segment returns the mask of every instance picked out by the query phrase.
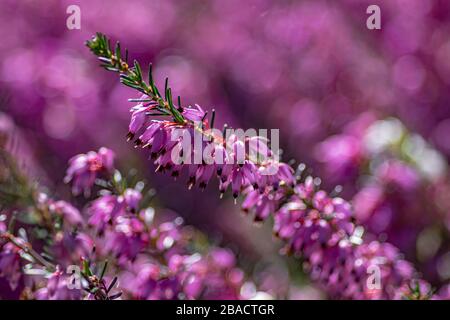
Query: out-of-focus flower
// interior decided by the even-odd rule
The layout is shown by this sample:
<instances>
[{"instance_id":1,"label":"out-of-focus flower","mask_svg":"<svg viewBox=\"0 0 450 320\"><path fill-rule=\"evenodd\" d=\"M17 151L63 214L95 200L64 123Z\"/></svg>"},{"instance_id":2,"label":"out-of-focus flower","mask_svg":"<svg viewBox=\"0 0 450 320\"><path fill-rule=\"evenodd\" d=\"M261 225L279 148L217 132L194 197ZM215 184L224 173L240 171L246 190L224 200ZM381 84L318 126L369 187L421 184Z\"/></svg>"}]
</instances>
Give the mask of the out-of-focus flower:
<instances>
[{"instance_id":1,"label":"out-of-focus flower","mask_svg":"<svg viewBox=\"0 0 450 320\"><path fill-rule=\"evenodd\" d=\"M3 244L2 245L0 241L0 277L5 277L8 281L13 291L17 288L19 281L21 277L20 254L20 249L14 245L10 243Z\"/></svg>"},{"instance_id":2,"label":"out-of-focus flower","mask_svg":"<svg viewBox=\"0 0 450 320\"><path fill-rule=\"evenodd\" d=\"M327 174L334 179L341 182L345 179L351 178L358 174L359 167L363 157L363 153L360 140L353 136L349 135L337 135L329 138L317 146L316 157L326 165Z\"/></svg>"},{"instance_id":3,"label":"out-of-focus flower","mask_svg":"<svg viewBox=\"0 0 450 320\"><path fill-rule=\"evenodd\" d=\"M429 300L432 295L432 289L429 283L423 281L417 280L413 280L408 283L404 284L402 288L395 294L395 299L402 300ZM438 299L439 295L435 297Z\"/></svg>"}]
</instances>

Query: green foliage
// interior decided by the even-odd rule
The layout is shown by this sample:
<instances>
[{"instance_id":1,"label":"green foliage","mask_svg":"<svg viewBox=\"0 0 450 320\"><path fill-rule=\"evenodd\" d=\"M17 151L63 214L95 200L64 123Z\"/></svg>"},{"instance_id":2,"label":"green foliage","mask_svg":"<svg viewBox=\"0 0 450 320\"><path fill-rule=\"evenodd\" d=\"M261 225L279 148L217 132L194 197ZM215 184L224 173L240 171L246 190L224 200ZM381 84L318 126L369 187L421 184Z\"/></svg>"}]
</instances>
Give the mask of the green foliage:
<instances>
[{"instance_id":1,"label":"green foliage","mask_svg":"<svg viewBox=\"0 0 450 320\"><path fill-rule=\"evenodd\" d=\"M176 123L182 124L187 123L181 112L183 111L180 97L177 98L178 106L174 105L173 100L172 91L168 83L168 79L166 79L164 94L164 99L153 80L152 71L152 64L149 65L148 78L148 84L144 80L143 73L140 64L135 60L131 68L128 62L128 51L125 49L125 58L122 53L120 43L116 43L113 51L110 45L110 41L104 34L98 33L91 39L85 43L94 55L96 55L101 62L101 66L107 70L119 73L121 83L140 92L147 97L140 99L130 99L130 101L135 102L154 104L154 109L158 112L152 115L171 116Z\"/></svg>"}]
</instances>

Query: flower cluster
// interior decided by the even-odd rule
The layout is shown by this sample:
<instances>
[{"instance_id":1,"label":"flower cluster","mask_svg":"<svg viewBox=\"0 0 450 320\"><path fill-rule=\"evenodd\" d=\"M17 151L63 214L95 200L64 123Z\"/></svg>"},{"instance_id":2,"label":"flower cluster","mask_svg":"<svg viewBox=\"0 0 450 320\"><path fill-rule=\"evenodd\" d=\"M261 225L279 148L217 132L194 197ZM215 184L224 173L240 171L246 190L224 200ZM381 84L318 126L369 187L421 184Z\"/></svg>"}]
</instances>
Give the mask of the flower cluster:
<instances>
[{"instance_id":1,"label":"flower cluster","mask_svg":"<svg viewBox=\"0 0 450 320\"><path fill-rule=\"evenodd\" d=\"M237 265L236 257L231 250L218 247L197 244L198 231L184 224L181 217L172 218L155 215L155 209L148 206L143 197L143 183L129 184L114 167L110 149L102 148L98 153L92 152L74 157L70 162L67 174L77 187L89 175L89 183L82 185L85 194L91 194L95 182L104 187L99 192L81 211L71 203L61 200L54 200L38 190L33 204L25 210L24 216L2 215L0 222L0 276L8 280L12 289L19 287L23 298L56 300L71 299L250 299L258 292L247 293L245 286L249 283L245 274ZM25 221L35 219L29 226L14 226L16 218ZM115 172L104 180L103 168ZM45 243L44 249L34 249L31 245L40 247Z\"/></svg>"},{"instance_id":2,"label":"flower cluster","mask_svg":"<svg viewBox=\"0 0 450 320\"><path fill-rule=\"evenodd\" d=\"M7 243L2 239L0 239L0 277L3 277L7 279L13 291L16 289L21 275L20 270L20 249L11 243ZM6 229L4 224L0 223L0 232L4 233Z\"/></svg>"},{"instance_id":3,"label":"flower cluster","mask_svg":"<svg viewBox=\"0 0 450 320\"><path fill-rule=\"evenodd\" d=\"M50 275L47 281L46 286L39 289L34 293L33 297L38 300L79 300L82 296L80 290L76 290L70 289L70 278L61 270L58 267L55 272Z\"/></svg>"},{"instance_id":4,"label":"flower cluster","mask_svg":"<svg viewBox=\"0 0 450 320\"><path fill-rule=\"evenodd\" d=\"M119 278L124 285L124 289L130 294L133 299L229 299L248 299L252 296L246 296L242 289L244 284L244 273L239 269L235 267L235 257L230 251L225 249L214 248L204 256L198 253L190 254L174 254L169 257L167 266L160 266L151 259L145 258L140 258L134 263L133 267L121 273Z\"/></svg>"}]
</instances>

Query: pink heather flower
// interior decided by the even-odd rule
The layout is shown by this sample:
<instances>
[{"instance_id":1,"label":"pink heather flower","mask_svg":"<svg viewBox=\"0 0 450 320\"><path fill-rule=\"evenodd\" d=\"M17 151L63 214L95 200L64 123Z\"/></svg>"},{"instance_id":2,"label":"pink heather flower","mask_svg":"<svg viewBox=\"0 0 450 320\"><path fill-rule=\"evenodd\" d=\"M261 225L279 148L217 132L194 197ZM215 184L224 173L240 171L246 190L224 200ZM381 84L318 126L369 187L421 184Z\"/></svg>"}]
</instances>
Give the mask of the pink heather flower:
<instances>
[{"instance_id":1,"label":"pink heather flower","mask_svg":"<svg viewBox=\"0 0 450 320\"><path fill-rule=\"evenodd\" d=\"M84 257L107 256L114 257L116 265L122 270L119 274L120 288L130 297L137 299L192 299L196 298L213 299L236 299L243 298L240 293L244 280L244 273L235 266L236 258L230 250L214 248L205 254L193 253L188 246L190 232L184 233L181 218L157 224L147 217L140 205L142 194L135 189L127 188L120 194L102 194L85 209L88 222L101 237L94 240L85 232L60 232L55 235L52 250L60 265L67 265ZM62 286L66 284L67 278L59 269L49 278L46 287L40 289L35 293L37 299L64 299L81 298L81 296L73 296ZM42 198L41 205L47 204L52 213L59 215L65 224L84 226L81 216L75 208L63 201L54 201ZM91 249L96 248L95 255Z\"/></svg>"},{"instance_id":2,"label":"pink heather flower","mask_svg":"<svg viewBox=\"0 0 450 320\"><path fill-rule=\"evenodd\" d=\"M198 254L188 255L180 255L176 254L172 256L169 261L169 269L171 273L177 274L183 293L187 299L242 299L240 293L244 278L241 270L235 267L235 255L230 251L225 249L213 248L207 255L203 256Z\"/></svg>"},{"instance_id":3,"label":"pink heather flower","mask_svg":"<svg viewBox=\"0 0 450 320\"><path fill-rule=\"evenodd\" d=\"M270 161L267 157L273 155L267 146L265 139L261 137L253 137L246 139L239 139L234 133L225 139L216 137L202 142L202 150L210 151L206 159L200 164L194 164L194 160L203 156L195 153L193 137L198 134L196 127L203 126L207 129L208 123L204 118L206 114L200 106L196 105L195 108L189 107L183 108L183 114L187 122L181 125L167 120L152 120L146 115L148 121L139 121L139 124L145 123L147 127L143 125L135 126L136 119L132 117L131 121L133 129L138 128L133 134L140 132L139 136L135 141L135 145L148 149L158 172L169 171L173 177L177 177L182 169L186 168L188 172L188 187L198 184L201 189L206 187L211 178L215 175L219 178L220 184L219 189L222 194L230 187L235 198L246 188L250 186L262 192L266 186L277 188L281 182L291 186L295 181L292 168L286 164ZM266 163L257 164L244 153L248 144L250 152L257 148L260 154L265 156ZM176 141L172 140L173 133L180 128L190 135L180 136ZM272 174L265 174L266 167L274 169ZM139 105L131 109L137 112L143 107ZM188 145L188 151L183 150L183 145ZM185 141L186 137L191 140Z\"/></svg>"},{"instance_id":4,"label":"pink heather flower","mask_svg":"<svg viewBox=\"0 0 450 320\"><path fill-rule=\"evenodd\" d=\"M139 209L139 204L142 198L142 194L138 191L134 189L128 188L124 191L124 193L123 197L126 204L130 211L135 212Z\"/></svg>"},{"instance_id":5,"label":"pink heather flower","mask_svg":"<svg viewBox=\"0 0 450 320\"><path fill-rule=\"evenodd\" d=\"M384 200L384 192L382 187L377 185L370 185L361 189L353 198L353 205L356 219L361 222L365 222L369 220L372 216L375 211L381 206Z\"/></svg>"},{"instance_id":6,"label":"pink heather flower","mask_svg":"<svg viewBox=\"0 0 450 320\"><path fill-rule=\"evenodd\" d=\"M173 221L165 222L150 229L150 236L152 240L155 244L155 247L158 251L163 252L169 250L180 240L182 236L181 232L180 227L182 220L180 219L176 219Z\"/></svg>"},{"instance_id":7,"label":"pink heather flower","mask_svg":"<svg viewBox=\"0 0 450 320\"><path fill-rule=\"evenodd\" d=\"M88 217L88 224L92 226L96 229L99 234L103 234L105 229L108 224L111 225L114 218L123 213L124 205L123 201L119 203L117 196L111 195L105 195L100 197L91 203L87 210Z\"/></svg>"},{"instance_id":8,"label":"pink heather flower","mask_svg":"<svg viewBox=\"0 0 450 320\"><path fill-rule=\"evenodd\" d=\"M91 236L84 232L67 232L60 232L56 233L53 237L53 243L51 247L54 256L58 257L58 263L63 267L73 264L74 261L79 261L80 257L85 257L90 255L94 247L94 240Z\"/></svg>"},{"instance_id":9,"label":"pink heather flower","mask_svg":"<svg viewBox=\"0 0 450 320\"><path fill-rule=\"evenodd\" d=\"M86 154L80 154L74 157L69 160L69 166L64 179L65 183L72 182L72 190L74 194L78 194L83 191L87 195L94 184L95 180L100 173L104 173L111 172L113 168L114 154L112 151L103 147L97 152L91 151Z\"/></svg>"},{"instance_id":10,"label":"pink heather flower","mask_svg":"<svg viewBox=\"0 0 450 320\"><path fill-rule=\"evenodd\" d=\"M155 134L156 135L163 126L165 122L159 121L151 121L150 125L146 128L144 132L140 135L138 140L136 142L137 145L144 144L142 145L146 146L154 141Z\"/></svg>"},{"instance_id":11,"label":"pink heather flower","mask_svg":"<svg viewBox=\"0 0 450 320\"><path fill-rule=\"evenodd\" d=\"M401 255L395 247L387 243L381 243L375 242L365 243L352 218L351 206L342 199L329 197L323 190L315 190L312 178L307 178L304 183L297 184L293 189L294 193L288 196L278 196L279 200L273 202L274 209L274 234L286 242L285 252L302 257L305 269L310 272L312 278L322 284L324 289L332 296L357 299L368 299L393 298L397 293L397 289L414 277L414 269L409 263L401 259ZM259 205L265 198L268 202L271 194L258 194L254 191L249 191L243 204L243 210L250 210L258 215ZM366 284L369 267L375 264L380 266L383 286L378 290L368 290Z\"/></svg>"},{"instance_id":12,"label":"pink heather flower","mask_svg":"<svg viewBox=\"0 0 450 320\"><path fill-rule=\"evenodd\" d=\"M241 193L247 195L242 205L243 211L252 212L256 221L263 221L273 214L274 220L274 233L287 243L284 251L303 258L305 269L310 272L312 278L318 280L331 295L350 298L361 298L368 299L393 297L397 289L411 278L412 274L406 275L404 267L409 265L390 250L388 244L366 244L362 238L363 229L355 224L350 204L342 199L328 196L326 192L318 189L314 179L308 176L303 183L298 183L292 168L285 163L268 161L264 163L256 163L246 156L242 157L245 144L233 134L224 141L217 141L213 138L202 142L202 146L212 151L210 156L214 161L214 154L234 162L192 164L186 165L183 160L188 156L196 156L194 148L189 149L189 154L181 154L183 137L174 142L169 139L174 128L180 126L189 131L191 138L195 127L189 121L201 121L201 127L208 125L203 120L205 113L198 105L197 108L184 108L183 113L188 121L182 124L165 121L150 120L150 124L135 143L149 149L158 171L171 171L173 176L177 177L183 166L187 167L189 188L198 183L203 189L215 172L219 179L219 189L222 194L231 186L234 199ZM343 172L355 167L362 157L359 142L356 138L348 136L342 136L321 146L327 155L327 162L331 162ZM367 270L373 260L366 255L375 247L380 259L385 263L383 278L385 285L381 290L374 292L367 292L365 285ZM397 180L396 169L385 171L383 176L404 185L410 185L412 178L405 182ZM176 164L168 154L173 149L182 161ZM262 174L275 165L275 174ZM263 139L258 138L253 145L266 143ZM193 282L193 292L199 288L199 284ZM192 141L185 141L190 146L194 145Z\"/></svg>"},{"instance_id":13,"label":"pink heather flower","mask_svg":"<svg viewBox=\"0 0 450 320\"><path fill-rule=\"evenodd\" d=\"M175 283L173 287L165 293L160 288L160 280L164 278L162 269L157 262L147 257L140 257L127 269L120 273L119 280L121 284L121 288L130 295L134 299L148 299L152 300L169 299L174 299L179 291L179 286Z\"/></svg>"},{"instance_id":14,"label":"pink heather flower","mask_svg":"<svg viewBox=\"0 0 450 320\"><path fill-rule=\"evenodd\" d=\"M133 189L127 188L122 195L105 194L93 201L86 211L89 217L88 221L89 225L94 226L100 234L107 224L112 225L118 217L126 215L129 213L135 213L139 207L139 203L142 198L142 194L138 191Z\"/></svg>"},{"instance_id":15,"label":"pink heather flower","mask_svg":"<svg viewBox=\"0 0 450 320\"><path fill-rule=\"evenodd\" d=\"M450 300L450 285L447 284L440 289L438 294L437 299Z\"/></svg>"},{"instance_id":16,"label":"pink heather flower","mask_svg":"<svg viewBox=\"0 0 450 320\"><path fill-rule=\"evenodd\" d=\"M210 252L210 256L215 265L219 266L222 268L230 268L234 266L236 262L235 256L234 256L233 252L228 249L218 248L216 248Z\"/></svg>"},{"instance_id":17,"label":"pink heather flower","mask_svg":"<svg viewBox=\"0 0 450 320\"><path fill-rule=\"evenodd\" d=\"M21 271L20 260L21 262L20 252L21 250L11 243L6 243L2 244L2 240L0 237L0 277L4 277L7 279L12 290L14 290L17 288L19 281L21 277ZM17 240L20 241L20 239Z\"/></svg>"},{"instance_id":18,"label":"pink heather flower","mask_svg":"<svg viewBox=\"0 0 450 320\"><path fill-rule=\"evenodd\" d=\"M129 268L120 274L119 278L124 290L130 293L136 299L237 299L241 298L240 293L244 278L242 271L235 267L235 257L230 251L226 250L213 248L210 252L203 256L198 253L190 254L174 254L169 258L167 267L158 264L158 262L147 257L140 256L136 260Z\"/></svg>"},{"instance_id":19,"label":"pink heather flower","mask_svg":"<svg viewBox=\"0 0 450 320\"><path fill-rule=\"evenodd\" d=\"M51 275L47 282L46 287L40 289L36 291L35 296L36 300L77 300L81 299L81 289L71 289L68 282L70 278L58 267L56 271Z\"/></svg>"},{"instance_id":20,"label":"pink heather flower","mask_svg":"<svg viewBox=\"0 0 450 320\"><path fill-rule=\"evenodd\" d=\"M422 280L412 280L402 285L404 286L397 290L394 299L401 300L429 300L432 295L432 289L429 283ZM439 299L439 296L435 297Z\"/></svg>"}]
</instances>

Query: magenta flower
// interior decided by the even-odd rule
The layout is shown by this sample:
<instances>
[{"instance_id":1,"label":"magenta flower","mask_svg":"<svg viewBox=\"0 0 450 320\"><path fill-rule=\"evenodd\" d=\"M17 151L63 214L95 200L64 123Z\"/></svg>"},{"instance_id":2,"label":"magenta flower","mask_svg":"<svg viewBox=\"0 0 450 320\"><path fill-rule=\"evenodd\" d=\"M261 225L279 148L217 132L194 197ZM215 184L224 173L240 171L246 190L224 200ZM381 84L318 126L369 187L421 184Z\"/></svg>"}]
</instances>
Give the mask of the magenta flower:
<instances>
[{"instance_id":1,"label":"magenta flower","mask_svg":"<svg viewBox=\"0 0 450 320\"><path fill-rule=\"evenodd\" d=\"M103 234L104 231L107 225L112 225L114 218L123 213L124 207L124 202L119 202L117 197L113 195L104 195L91 203L87 210L88 217L88 224L92 226L96 229L99 234Z\"/></svg>"},{"instance_id":2,"label":"magenta flower","mask_svg":"<svg viewBox=\"0 0 450 320\"><path fill-rule=\"evenodd\" d=\"M81 297L81 289L72 288L69 284L70 278L61 270L57 266L57 269L48 279L46 287L40 289L36 291L35 296L36 300L79 300Z\"/></svg>"},{"instance_id":3,"label":"magenta flower","mask_svg":"<svg viewBox=\"0 0 450 320\"><path fill-rule=\"evenodd\" d=\"M148 245L150 236L146 232L143 222L134 217L118 216L114 223L111 230L107 230L105 233L103 249L106 252L120 258L120 262L126 263L127 261L135 259L140 252Z\"/></svg>"},{"instance_id":4,"label":"magenta flower","mask_svg":"<svg viewBox=\"0 0 450 320\"><path fill-rule=\"evenodd\" d=\"M101 234L103 233L107 225L115 225L117 221L115 220L128 215L131 213L136 213L139 207L139 203L142 198L142 194L136 190L127 188L122 195L105 194L94 201L87 210L87 213L89 217L88 224L94 227Z\"/></svg>"},{"instance_id":5,"label":"magenta flower","mask_svg":"<svg viewBox=\"0 0 450 320\"><path fill-rule=\"evenodd\" d=\"M262 163L257 164L254 159L250 159L245 153L245 145L258 146L258 150L262 153L271 154L266 144L260 136L242 140L235 135L230 135L226 141L219 137L212 135L210 141L202 141L201 152L192 147L193 138L196 134L199 118L206 126L208 122L203 119L205 114L200 106L195 108L187 107L183 108L183 114L187 115L187 120L196 121L181 126L177 123L165 120L148 120L149 125L135 141L136 145L150 150L150 155L157 167L155 171L162 172L167 171L174 177L178 177L184 167L188 172L188 187L198 184L201 189L205 188L212 177L217 175L220 183L220 192L223 193L231 186L233 197L237 197L245 188L250 187L263 191L266 186L272 186L276 188L281 182L293 186L294 180L293 170L288 165L267 159ZM211 150L209 156L198 164L194 163L195 159L203 156L202 150ZM184 134L177 139L172 139L175 130L183 130ZM182 148L187 145L187 151Z\"/></svg>"},{"instance_id":6,"label":"magenta flower","mask_svg":"<svg viewBox=\"0 0 450 320\"><path fill-rule=\"evenodd\" d=\"M74 157L69 160L69 167L67 170L64 180L67 183L72 181L72 190L75 195L83 192L88 195L98 175L102 173L109 173L113 170L114 153L110 150L103 147L97 152L91 151L86 154L80 154Z\"/></svg>"},{"instance_id":7,"label":"magenta flower","mask_svg":"<svg viewBox=\"0 0 450 320\"><path fill-rule=\"evenodd\" d=\"M222 194L231 185L233 197L237 197L241 193L247 195L242 207L246 212L255 212L255 220L263 220L272 215L274 219L274 233L283 239L286 244L284 251L303 258L303 266L332 296L348 298L392 298L413 276L407 262L402 259L396 248L387 243L370 242L363 238L364 228L356 224L350 204L342 199L328 196L326 192L319 189L320 180L309 177L302 179L302 172L304 168L299 166L298 174L294 175L294 171L289 165L276 161L256 161L244 152L247 141L232 135L223 139L207 132L209 123L206 119L206 113L200 108L182 108L173 104L172 91L166 86L164 99L160 94L152 80L151 69L148 84L143 81L140 65L136 62L133 69L125 68L110 52L107 38L100 33L86 44L99 58L107 69L119 72L123 83L144 93L144 98L155 103L160 116L168 116L170 120L151 120L152 115L148 114L149 125L140 138L135 141L136 145L150 149L151 158L155 159L158 171L172 171L172 176L177 176L181 169L180 165L187 165L189 178L187 186L191 187L200 180L203 188L210 178L212 170L204 167L209 165L214 168L220 181L219 187ZM343 171L353 167L360 161L362 150L358 139L344 136L322 146L328 151L328 161L333 161ZM192 132L199 133L205 138L201 140L201 145L231 161L219 163L213 156L211 163L209 157L194 165L185 161L186 157L199 156L198 142L191 140ZM367 270L377 267L382 269L380 276L384 285L380 287L376 286L377 292L366 292L373 287L368 285ZM177 140L169 139L176 128L184 130L182 135ZM177 157L168 158L167 153L173 149ZM261 174L274 166L276 170L271 174ZM188 146L187 151L177 146L183 143ZM386 176L395 180L395 174ZM263 139L257 138L259 143L263 143ZM382 267L373 265L383 263Z\"/></svg>"},{"instance_id":8,"label":"magenta flower","mask_svg":"<svg viewBox=\"0 0 450 320\"><path fill-rule=\"evenodd\" d=\"M67 225L71 227L80 226L84 223L80 213L77 208L76 208L66 201L61 200L59 201L49 203L49 210L53 213L61 217L65 223L67 221Z\"/></svg>"},{"instance_id":9,"label":"magenta flower","mask_svg":"<svg viewBox=\"0 0 450 320\"><path fill-rule=\"evenodd\" d=\"M138 191L134 189L128 188L124 191L123 198L127 206L130 211L135 212L138 210L139 206L139 202L140 202L142 198L142 194Z\"/></svg>"},{"instance_id":10,"label":"magenta flower","mask_svg":"<svg viewBox=\"0 0 450 320\"><path fill-rule=\"evenodd\" d=\"M175 244L182 238L182 234L180 228L180 224L181 220L174 219L176 220L162 223L161 224L151 228L150 232L150 236L153 242L155 243L155 247L158 251L163 252L169 250L174 247Z\"/></svg>"},{"instance_id":11,"label":"magenta flower","mask_svg":"<svg viewBox=\"0 0 450 320\"><path fill-rule=\"evenodd\" d=\"M129 129L128 138L131 139L134 137L135 133L141 129L145 124L147 120L146 112L149 112L154 104L150 104L142 105L144 104L140 104L129 110L132 114L131 116L131 120L129 125Z\"/></svg>"},{"instance_id":12,"label":"magenta flower","mask_svg":"<svg viewBox=\"0 0 450 320\"><path fill-rule=\"evenodd\" d=\"M431 294L432 290L430 284L422 280L413 280L404 284L398 291L395 298L399 300L427 300L431 298ZM445 297L444 292L440 297L443 298Z\"/></svg>"},{"instance_id":13,"label":"magenta flower","mask_svg":"<svg viewBox=\"0 0 450 320\"><path fill-rule=\"evenodd\" d=\"M58 258L58 262L61 267L66 267L73 264L79 261L81 257L87 257L91 255L92 251L95 246L96 241L87 233L78 231L78 232L67 231L62 233L58 233L52 237L53 243L51 247L53 254Z\"/></svg>"},{"instance_id":14,"label":"magenta flower","mask_svg":"<svg viewBox=\"0 0 450 320\"><path fill-rule=\"evenodd\" d=\"M169 263L170 272L177 275L184 294L187 299L241 299L241 288L243 284L244 277L242 271L235 267L235 256L230 250L215 248L210 251L207 255L203 257L199 254L189 255L174 255L170 258Z\"/></svg>"},{"instance_id":15,"label":"magenta flower","mask_svg":"<svg viewBox=\"0 0 450 320\"><path fill-rule=\"evenodd\" d=\"M196 103L195 108L184 108L182 115L187 119L191 121L198 122L204 120L205 115L205 111L198 105Z\"/></svg>"},{"instance_id":16,"label":"magenta flower","mask_svg":"<svg viewBox=\"0 0 450 320\"><path fill-rule=\"evenodd\" d=\"M420 182L420 178L417 172L412 168L408 165L400 161L391 160L384 163L376 170L375 175L377 178L381 180L384 184L399 188L403 191L408 192L412 191L418 188Z\"/></svg>"}]
</instances>

